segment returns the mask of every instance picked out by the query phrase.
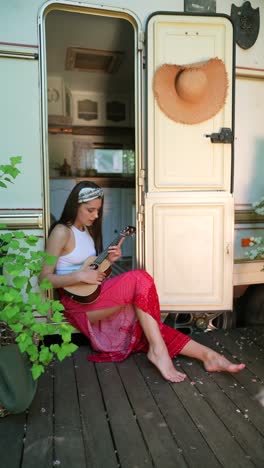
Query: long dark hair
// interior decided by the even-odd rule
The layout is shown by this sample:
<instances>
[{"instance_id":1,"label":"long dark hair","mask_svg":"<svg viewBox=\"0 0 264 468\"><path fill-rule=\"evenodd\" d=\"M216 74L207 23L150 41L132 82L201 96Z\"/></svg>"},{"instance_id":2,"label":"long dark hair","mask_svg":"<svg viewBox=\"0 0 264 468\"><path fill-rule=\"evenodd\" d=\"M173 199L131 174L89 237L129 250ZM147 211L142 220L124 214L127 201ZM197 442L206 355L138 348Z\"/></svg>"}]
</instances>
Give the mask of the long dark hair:
<instances>
[{"instance_id":1,"label":"long dark hair","mask_svg":"<svg viewBox=\"0 0 264 468\"><path fill-rule=\"evenodd\" d=\"M73 225L77 216L78 209L80 205L78 202L79 192L84 188L94 188L96 189L100 187L93 182L89 181L81 181L73 188L67 199L62 212L60 219L51 225L49 232L49 235L57 224L62 224L68 227ZM92 226L86 226L89 232L95 243L97 254L101 252L103 248L102 233L102 226L103 204L103 197L102 200L102 205L98 217L95 221Z\"/></svg>"}]
</instances>

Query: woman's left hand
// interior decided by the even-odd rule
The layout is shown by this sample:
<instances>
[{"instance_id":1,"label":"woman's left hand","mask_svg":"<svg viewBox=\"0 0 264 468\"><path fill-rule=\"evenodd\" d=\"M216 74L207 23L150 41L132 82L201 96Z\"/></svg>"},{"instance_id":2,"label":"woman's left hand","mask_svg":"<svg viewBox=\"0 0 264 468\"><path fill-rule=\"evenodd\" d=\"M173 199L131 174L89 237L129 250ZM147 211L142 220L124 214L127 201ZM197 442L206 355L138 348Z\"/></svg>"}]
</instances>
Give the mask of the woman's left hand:
<instances>
[{"instance_id":1,"label":"woman's left hand","mask_svg":"<svg viewBox=\"0 0 264 468\"><path fill-rule=\"evenodd\" d=\"M109 247L108 252L108 260L112 263L113 263L119 259L122 255L121 244L123 243L124 239L123 237L117 246L113 246Z\"/></svg>"}]
</instances>

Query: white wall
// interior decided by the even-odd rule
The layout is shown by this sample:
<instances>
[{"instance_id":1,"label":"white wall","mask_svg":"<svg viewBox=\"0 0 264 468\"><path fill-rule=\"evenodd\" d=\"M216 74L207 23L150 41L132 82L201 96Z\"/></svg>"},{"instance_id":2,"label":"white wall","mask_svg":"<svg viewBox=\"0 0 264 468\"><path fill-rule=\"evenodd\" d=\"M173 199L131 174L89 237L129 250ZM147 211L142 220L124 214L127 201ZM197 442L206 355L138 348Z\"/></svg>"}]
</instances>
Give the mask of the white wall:
<instances>
[{"instance_id":1,"label":"white wall","mask_svg":"<svg viewBox=\"0 0 264 468\"><path fill-rule=\"evenodd\" d=\"M14 0L8 1L4 0L0 0L1 15L0 18L0 42L31 44L37 45L38 41L38 34L37 19L40 8L48 3L41 0ZM148 16L155 11L170 11L179 12L183 11L184 5L184 0L154 0L150 1L134 0L105 0L102 2L98 0L93 2L85 1L81 2L84 5L103 5L106 7L113 7L129 10L137 15L143 25L145 26ZM251 4L253 8L259 7L262 20L260 23L260 31L258 39L254 46L246 51L237 46L237 65L251 67L264 68L264 49L263 45L264 41L264 2L261 0L251 0ZM230 14L232 2L239 6L243 4L245 0L217 0L217 13ZM79 6L80 2L76 2Z\"/></svg>"},{"instance_id":2,"label":"white wall","mask_svg":"<svg viewBox=\"0 0 264 468\"><path fill-rule=\"evenodd\" d=\"M263 125L264 103L264 75L262 80L256 79L240 78L236 80L236 109L235 132L235 172L234 183L235 203L241 207L254 202L264 195L264 129Z\"/></svg>"}]
</instances>

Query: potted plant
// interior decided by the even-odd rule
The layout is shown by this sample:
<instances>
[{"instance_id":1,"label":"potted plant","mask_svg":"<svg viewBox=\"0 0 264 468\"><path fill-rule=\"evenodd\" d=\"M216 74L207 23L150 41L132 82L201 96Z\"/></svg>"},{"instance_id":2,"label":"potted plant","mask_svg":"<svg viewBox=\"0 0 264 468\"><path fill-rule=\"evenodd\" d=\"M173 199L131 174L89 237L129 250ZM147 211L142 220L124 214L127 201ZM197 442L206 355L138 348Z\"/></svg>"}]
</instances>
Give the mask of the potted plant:
<instances>
[{"instance_id":1,"label":"potted plant","mask_svg":"<svg viewBox=\"0 0 264 468\"><path fill-rule=\"evenodd\" d=\"M59 301L48 298L47 291L53 286L45 279L38 286L38 277L44 262L55 264L56 258L48 255L38 247L39 238L20 231L9 232L4 225L0 225L0 345L0 404L2 404L2 415L8 412L19 412L24 410L28 407L35 392L37 380L56 354L60 361L73 353L77 347L70 339L74 328L66 323L62 313L63 307ZM16 165L21 164L21 156L10 158L10 164L0 166L0 188L5 188L7 183L12 183L20 172ZM61 338L61 343L46 345L43 337L57 333ZM7 335L12 339L4 347ZM25 394L28 390L30 395L22 395L24 385Z\"/></svg>"}]
</instances>

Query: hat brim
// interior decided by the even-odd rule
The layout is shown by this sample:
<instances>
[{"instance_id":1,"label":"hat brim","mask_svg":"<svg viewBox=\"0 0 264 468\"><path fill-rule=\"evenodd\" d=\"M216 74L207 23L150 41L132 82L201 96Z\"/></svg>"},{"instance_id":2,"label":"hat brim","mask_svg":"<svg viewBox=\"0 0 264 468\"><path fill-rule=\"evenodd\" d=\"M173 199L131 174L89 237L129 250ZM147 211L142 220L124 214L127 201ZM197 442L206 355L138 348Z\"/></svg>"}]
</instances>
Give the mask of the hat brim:
<instances>
[{"instance_id":1,"label":"hat brim","mask_svg":"<svg viewBox=\"0 0 264 468\"><path fill-rule=\"evenodd\" d=\"M187 124L196 124L207 120L216 115L225 103L227 94L228 82L227 73L223 61L217 58L213 58L201 64L184 65L164 64L156 70L153 82L153 91L159 107L167 117L177 122ZM177 92L175 85L176 79L180 72L187 69L192 70L203 70L207 78L207 86L201 99L197 102L188 102L182 99Z\"/></svg>"}]
</instances>

